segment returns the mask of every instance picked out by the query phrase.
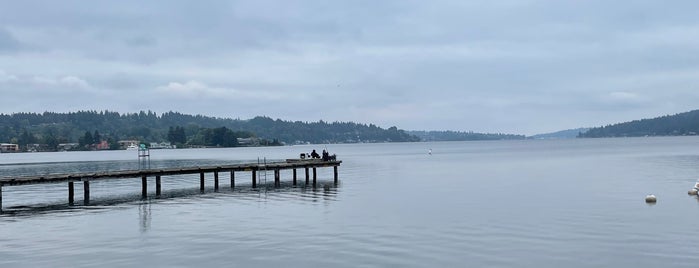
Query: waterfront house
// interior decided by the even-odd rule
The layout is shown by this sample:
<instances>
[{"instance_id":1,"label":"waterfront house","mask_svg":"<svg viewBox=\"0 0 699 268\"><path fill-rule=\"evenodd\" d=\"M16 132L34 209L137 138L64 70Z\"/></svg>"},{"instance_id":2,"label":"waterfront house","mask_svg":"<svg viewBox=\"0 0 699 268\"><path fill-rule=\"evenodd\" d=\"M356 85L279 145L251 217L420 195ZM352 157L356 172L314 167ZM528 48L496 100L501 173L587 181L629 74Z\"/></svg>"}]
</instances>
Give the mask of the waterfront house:
<instances>
[{"instance_id":1,"label":"waterfront house","mask_svg":"<svg viewBox=\"0 0 699 268\"><path fill-rule=\"evenodd\" d=\"M98 150L108 150L110 149L110 145L109 144L106 140L103 140L99 143L95 144L95 149Z\"/></svg>"},{"instance_id":2,"label":"waterfront house","mask_svg":"<svg viewBox=\"0 0 699 268\"><path fill-rule=\"evenodd\" d=\"M0 152L5 153L15 152L19 152L19 146L18 144L4 143L0 143Z\"/></svg>"},{"instance_id":3,"label":"waterfront house","mask_svg":"<svg viewBox=\"0 0 699 268\"><path fill-rule=\"evenodd\" d=\"M62 144L58 144L57 149L59 151L68 151L76 149L79 147L79 143L60 143Z\"/></svg>"},{"instance_id":4,"label":"waterfront house","mask_svg":"<svg viewBox=\"0 0 699 268\"><path fill-rule=\"evenodd\" d=\"M122 140L118 141L121 150L122 149L126 149L130 147L136 147L139 145L139 141L137 140Z\"/></svg>"}]
</instances>

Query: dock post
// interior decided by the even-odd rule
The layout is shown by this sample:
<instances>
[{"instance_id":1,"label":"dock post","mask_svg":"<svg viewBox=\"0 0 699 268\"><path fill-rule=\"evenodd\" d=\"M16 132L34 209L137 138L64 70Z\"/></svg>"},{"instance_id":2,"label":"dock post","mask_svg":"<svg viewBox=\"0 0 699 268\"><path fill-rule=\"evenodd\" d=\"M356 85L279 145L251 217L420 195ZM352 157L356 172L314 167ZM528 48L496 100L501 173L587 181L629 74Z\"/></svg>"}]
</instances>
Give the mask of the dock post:
<instances>
[{"instance_id":1,"label":"dock post","mask_svg":"<svg viewBox=\"0 0 699 268\"><path fill-rule=\"evenodd\" d=\"M316 167L313 167L313 184L314 188L316 186L316 182L317 174Z\"/></svg>"},{"instance_id":2,"label":"dock post","mask_svg":"<svg viewBox=\"0 0 699 268\"><path fill-rule=\"evenodd\" d=\"M297 184L297 170L295 167L293 170L293 185L296 186Z\"/></svg>"},{"instance_id":3,"label":"dock post","mask_svg":"<svg viewBox=\"0 0 699 268\"><path fill-rule=\"evenodd\" d=\"M309 184L309 169L306 165L305 170L305 181L306 185Z\"/></svg>"},{"instance_id":4,"label":"dock post","mask_svg":"<svg viewBox=\"0 0 699 268\"><path fill-rule=\"evenodd\" d=\"M161 193L161 177L160 175L156 175L156 196L159 197L160 197Z\"/></svg>"},{"instance_id":5,"label":"dock post","mask_svg":"<svg viewBox=\"0 0 699 268\"><path fill-rule=\"evenodd\" d=\"M230 180L231 188L232 190L235 186L235 173L234 171L230 171Z\"/></svg>"},{"instance_id":6,"label":"dock post","mask_svg":"<svg viewBox=\"0 0 699 268\"><path fill-rule=\"evenodd\" d=\"M73 205L74 203L74 182L70 181L69 183L68 181L68 201L69 205Z\"/></svg>"},{"instance_id":7,"label":"dock post","mask_svg":"<svg viewBox=\"0 0 699 268\"><path fill-rule=\"evenodd\" d=\"M280 171L279 169L275 169L274 172L275 182L275 186L279 186L280 184Z\"/></svg>"},{"instance_id":8,"label":"dock post","mask_svg":"<svg viewBox=\"0 0 699 268\"><path fill-rule=\"evenodd\" d=\"M214 171L214 187L215 191L218 191L219 187L219 175L218 171Z\"/></svg>"},{"instance_id":9,"label":"dock post","mask_svg":"<svg viewBox=\"0 0 699 268\"><path fill-rule=\"evenodd\" d=\"M333 169L334 167L334 183L337 184L338 182L338 166L334 166Z\"/></svg>"},{"instance_id":10,"label":"dock post","mask_svg":"<svg viewBox=\"0 0 699 268\"><path fill-rule=\"evenodd\" d=\"M90 194L90 187L89 182L90 181L87 180L83 181L84 195L84 205L88 205L89 204Z\"/></svg>"},{"instance_id":11,"label":"dock post","mask_svg":"<svg viewBox=\"0 0 699 268\"><path fill-rule=\"evenodd\" d=\"M203 192L205 191L205 176L204 172L200 172L200 191Z\"/></svg>"},{"instance_id":12,"label":"dock post","mask_svg":"<svg viewBox=\"0 0 699 268\"><path fill-rule=\"evenodd\" d=\"M73 205L74 203L74 182L70 181L72 182L68 182L68 201L69 205Z\"/></svg>"},{"instance_id":13,"label":"dock post","mask_svg":"<svg viewBox=\"0 0 699 268\"><path fill-rule=\"evenodd\" d=\"M0 184L0 214L2 214L2 184Z\"/></svg>"},{"instance_id":14,"label":"dock post","mask_svg":"<svg viewBox=\"0 0 699 268\"><path fill-rule=\"evenodd\" d=\"M256 188L257 181L256 176L256 170L253 169L252 172L252 188Z\"/></svg>"},{"instance_id":15,"label":"dock post","mask_svg":"<svg viewBox=\"0 0 699 268\"><path fill-rule=\"evenodd\" d=\"M142 178L142 198L147 198L147 177L146 175L142 175L141 180Z\"/></svg>"}]
</instances>

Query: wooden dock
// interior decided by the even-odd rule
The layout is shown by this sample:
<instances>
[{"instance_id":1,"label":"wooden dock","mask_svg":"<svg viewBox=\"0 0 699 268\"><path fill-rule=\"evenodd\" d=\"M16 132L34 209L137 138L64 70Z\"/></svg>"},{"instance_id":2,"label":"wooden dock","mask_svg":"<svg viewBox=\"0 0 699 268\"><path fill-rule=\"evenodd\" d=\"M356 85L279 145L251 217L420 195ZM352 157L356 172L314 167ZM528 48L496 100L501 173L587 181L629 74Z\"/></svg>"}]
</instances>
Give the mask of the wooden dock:
<instances>
[{"instance_id":1,"label":"wooden dock","mask_svg":"<svg viewBox=\"0 0 699 268\"><path fill-rule=\"evenodd\" d=\"M74 204L74 182L82 182L83 186L85 204L89 203L90 194L89 181L121 179L141 179L143 199L147 197L147 180L150 176L155 178L156 190L156 197L161 195L161 177L171 175L200 174L200 190L205 191L205 173L214 173L214 189L219 189L219 173L230 172L230 187L235 188L235 172L251 172L252 187L257 188L257 171L274 171L275 186L280 185L280 170L293 169L293 185L297 184L297 169L303 169L305 173L305 181L308 185L311 178L310 172L312 169L312 183L315 188L317 179L317 168L334 167L334 183L338 182L338 168L343 161L324 161L317 159L298 160L294 159L283 162L257 163L235 164L231 165L182 167L162 169L153 169L131 170L89 173L53 174L35 176L9 177L0 178L0 214L2 210L2 186L17 186L50 183L68 183L68 204Z\"/></svg>"}]
</instances>

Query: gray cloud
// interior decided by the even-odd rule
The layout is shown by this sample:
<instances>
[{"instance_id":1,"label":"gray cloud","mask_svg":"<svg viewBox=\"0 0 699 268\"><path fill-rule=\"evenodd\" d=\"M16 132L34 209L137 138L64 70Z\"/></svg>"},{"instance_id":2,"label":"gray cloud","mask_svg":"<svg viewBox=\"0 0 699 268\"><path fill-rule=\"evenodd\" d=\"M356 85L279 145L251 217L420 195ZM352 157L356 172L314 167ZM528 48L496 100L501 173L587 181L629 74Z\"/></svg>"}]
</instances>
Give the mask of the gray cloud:
<instances>
[{"instance_id":1,"label":"gray cloud","mask_svg":"<svg viewBox=\"0 0 699 268\"><path fill-rule=\"evenodd\" d=\"M11 33L1 27L0 28L0 53L7 52L13 52L17 51L20 47L19 43L14 37Z\"/></svg>"},{"instance_id":2,"label":"gray cloud","mask_svg":"<svg viewBox=\"0 0 699 268\"><path fill-rule=\"evenodd\" d=\"M610 123L695 109L699 99L699 22L694 18L699 2L689 1L616 3L607 1L359 1L209 1L202 3L187 1L122 1L115 3L72 1L51 2L19 1L4 3L0 15L0 91L31 92L40 88L31 78L40 77L56 82L41 88L52 90L51 100L35 97L40 106L3 106L0 112L85 109L110 109L125 112L141 109L159 111L178 110L182 112L246 118L260 114L292 120L356 121L412 129L445 129L534 134L540 132ZM74 90L82 90L80 96L91 101L76 100Z\"/></svg>"}]
</instances>

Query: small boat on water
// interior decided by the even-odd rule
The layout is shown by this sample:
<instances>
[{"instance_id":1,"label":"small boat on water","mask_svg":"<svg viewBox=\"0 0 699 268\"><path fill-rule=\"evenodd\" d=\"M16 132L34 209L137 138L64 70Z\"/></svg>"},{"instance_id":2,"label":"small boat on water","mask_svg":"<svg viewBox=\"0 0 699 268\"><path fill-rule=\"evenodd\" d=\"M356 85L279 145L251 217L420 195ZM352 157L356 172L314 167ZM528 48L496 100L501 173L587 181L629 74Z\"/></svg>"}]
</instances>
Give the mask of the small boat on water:
<instances>
[{"instance_id":1,"label":"small boat on water","mask_svg":"<svg viewBox=\"0 0 699 268\"><path fill-rule=\"evenodd\" d=\"M140 148L135 144L131 144L125 149L128 150L137 150Z\"/></svg>"}]
</instances>

